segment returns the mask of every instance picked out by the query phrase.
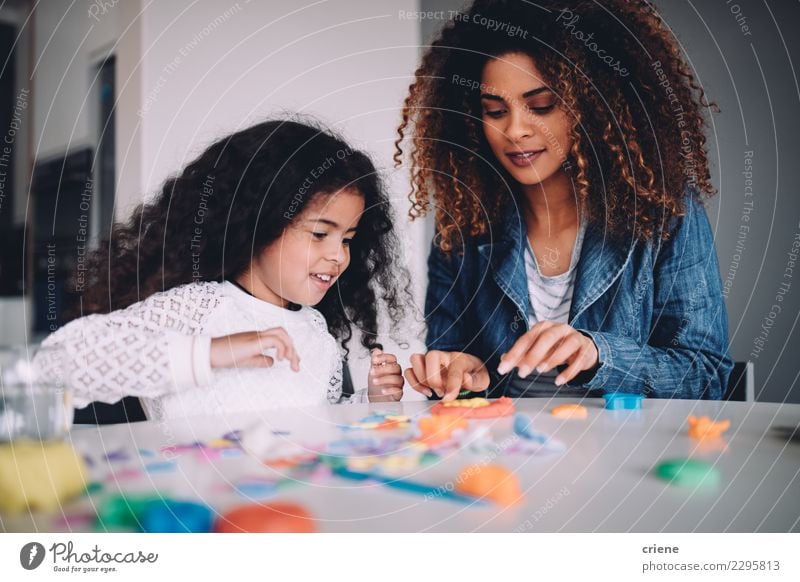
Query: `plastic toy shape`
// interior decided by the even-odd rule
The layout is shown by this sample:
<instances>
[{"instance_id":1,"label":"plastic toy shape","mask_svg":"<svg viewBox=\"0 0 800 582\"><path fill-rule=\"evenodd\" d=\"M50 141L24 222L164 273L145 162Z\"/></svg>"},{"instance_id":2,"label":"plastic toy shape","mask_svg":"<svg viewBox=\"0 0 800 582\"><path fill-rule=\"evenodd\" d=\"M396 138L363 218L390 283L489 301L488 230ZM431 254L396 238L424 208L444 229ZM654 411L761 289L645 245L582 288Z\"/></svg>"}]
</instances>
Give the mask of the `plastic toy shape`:
<instances>
[{"instance_id":1,"label":"plastic toy shape","mask_svg":"<svg viewBox=\"0 0 800 582\"><path fill-rule=\"evenodd\" d=\"M693 459L675 459L662 462L656 467L655 472L657 477L673 485L691 487L716 487L720 481L720 473L714 466L704 461Z\"/></svg>"},{"instance_id":2,"label":"plastic toy shape","mask_svg":"<svg viewBox=\"0 0 800 582\"><path fill-rule=\"evenodd\" d=\"M644 396L639 394L617 393L608 393L603 396L605 403L605 408L609 410L637 410L642 408L642 401L644 400Z\"/></svg>"}]
</instances>

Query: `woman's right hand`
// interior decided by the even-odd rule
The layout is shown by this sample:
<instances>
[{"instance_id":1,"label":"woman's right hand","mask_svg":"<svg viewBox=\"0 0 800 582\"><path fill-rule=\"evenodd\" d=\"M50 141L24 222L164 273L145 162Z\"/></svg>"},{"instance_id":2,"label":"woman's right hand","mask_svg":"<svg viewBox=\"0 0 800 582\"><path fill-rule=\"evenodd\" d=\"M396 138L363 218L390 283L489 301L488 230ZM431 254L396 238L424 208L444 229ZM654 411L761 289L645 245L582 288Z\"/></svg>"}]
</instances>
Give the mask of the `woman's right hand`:
<instances>
[{"instance_id":1,"label":"woman's right hand","mask_svg":"<svg viewBox=\"0 0 800 582\"><path fill-rule=\"evenodd\" d=\"M472 391L483 391L489 387L490 381L488 372L483 362L475 356L461 352L449 352L433 350L425 354L415 354L411 356L412 367L405 371L406 378L414 389L429 397L435 392L442 400L447 401L455 400L463 388Z\"/></svg>"},{"instance_id":2,"label":"woman's right hand","mask_svg":"<svg viewBox=\"0 0 800 582\"><path fill-rule=\"evenodd\" d=\"M273 366L276 357L279 360L290 360L292 371L299 372L299 358L295 350L292 339L284 329L279 327L260 331L244 332L211 339L211 368L218 368L259 367L266 368ZM268 350L275 350L275 358L264 353Z\"/></svg>"}]
</instances>

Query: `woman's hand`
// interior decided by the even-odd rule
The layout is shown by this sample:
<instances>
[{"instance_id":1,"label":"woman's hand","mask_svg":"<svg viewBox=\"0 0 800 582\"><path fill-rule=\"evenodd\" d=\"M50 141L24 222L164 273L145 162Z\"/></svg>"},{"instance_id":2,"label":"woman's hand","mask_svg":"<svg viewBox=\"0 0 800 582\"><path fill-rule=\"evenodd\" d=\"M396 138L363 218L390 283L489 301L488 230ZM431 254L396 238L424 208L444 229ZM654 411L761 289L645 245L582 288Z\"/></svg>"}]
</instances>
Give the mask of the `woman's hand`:
<instances>
[{"instance_id":1,"label":"woman's hand","mask_svg":"<svg viewBox=\"0 0 800 582\"><path fill-rule=\"evenodd\" d=\"M291 338L283 328L274 328L261 331L256 331L239 333L211 339L211 368L218 368L259 367L264 368L271 367L276 359L291 361L291 370L298 372L300 363ZM269 350L274 350L274 357L265 354Z\"/></svg>"},{"instance_id":2,"label":"woman's hand","mask_svg":"<svg viewBox=\"0 0 800 582\"><path fill-rule=\"evenodd\" d=\"M378 348L371 350L371 365L368 380L368 396L370 402L389 402L398 401L402 398L404 382L401 368L393 354L384 353Z\"/></svg>"},{"instance_id":3,"label":"woman's hand","mask_svg":"<svg viewBox=\"0 0 800 582\"><path fill-rule=\"evenodd\" d=\"M488 388L490 381L489 375L483 362L475 356L461 352L449 352L432 350L425 354L415 354L411 356L412 367L405 371L406 378L414 389L429 397L435 392L442 400L447 401L455 400L462 388L472 391L481 391Z\"/></svg>"},{"instance_id":4,"label":"woman's hand","mask_svg":"<svg viewBox=\"0 0 800 582\"><path fill-rule=\"evenodd\" d=\"M531 329L518 339L509 351L501 356L498 373L505 374L517 367L520 378L525 378L535 369L540 373L546 372L561 364L569 364L555 379L555 384L560 386L573 379L579 372L590 369L597 365L599 356L597 348L592 339L584 335L568 325L544 320L534 325Z\"/></svg>"}]
</instances>

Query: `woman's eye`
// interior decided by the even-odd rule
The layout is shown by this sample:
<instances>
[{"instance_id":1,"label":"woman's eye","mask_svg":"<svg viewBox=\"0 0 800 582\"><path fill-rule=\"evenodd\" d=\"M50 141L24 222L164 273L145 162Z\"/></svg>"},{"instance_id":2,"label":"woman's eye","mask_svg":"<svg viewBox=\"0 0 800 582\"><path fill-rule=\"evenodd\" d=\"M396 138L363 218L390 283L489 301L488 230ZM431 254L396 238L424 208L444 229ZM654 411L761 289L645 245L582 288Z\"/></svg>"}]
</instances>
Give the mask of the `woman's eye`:
<instances>
[{"instance_id":1,"label":"woman's eye","mask_svg":"<svg viewBox=\"0 0 800 582\"><path fill-rule=\"evenodd\" d=\"M344 238L342 242L344 246L350 246L351 243L353 239L351 238Z\"/></svg>"},{"instance_id":2,"label":"woman's eye","mask_svg":"<svg viewBox=\"0 0 800 582\"><path fill-rule=\"evenodd\" d=\"M490 110L492 111L486 110L488 111L484 111L484 115L494 119L500 118L505 112L505 110Z\"/></svg>"},{"instance_id":3,"label":"woman's eye","mask_svg":"<svg viewBox=\"0 0 800 582\"><path fill-rule=\"evenodd\" d=\"M327 235L327 233L319 232L312 232L313 237L318 240L323 240Z\"/></svg>"},{"instance_id":4,"label":"woman's eye","mask_svg":"<svg viewBox=\"0 0 800 582\"><path fill-rule=\"evenodd\" d=\"M555 107L555 103L550 103L548 104L529 104L528 107L531 112L538 114L545 114L551 112Z\"/></svg>"}]
</instances>

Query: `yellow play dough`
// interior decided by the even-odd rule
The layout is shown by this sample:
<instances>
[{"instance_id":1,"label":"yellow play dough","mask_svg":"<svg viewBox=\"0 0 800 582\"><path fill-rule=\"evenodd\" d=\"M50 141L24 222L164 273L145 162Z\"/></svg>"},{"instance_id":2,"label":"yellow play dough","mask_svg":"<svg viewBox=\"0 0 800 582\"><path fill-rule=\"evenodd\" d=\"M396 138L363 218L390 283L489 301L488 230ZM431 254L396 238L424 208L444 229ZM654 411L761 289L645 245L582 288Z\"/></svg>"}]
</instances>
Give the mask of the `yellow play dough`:
<instances>
[{"instance_id":1,"label":"yellow play dough","mask_svg":"<svg viewBox=\"0 0 800 582\"><path fill-rule=\"evenodd\" d=\"M9 513L20 512L29 507L33 510L53 511L59 508L63 502L83 492L86 486L86 470L83 460L67 442L44 442L23 440L11 443L0 444L0 512Z\"/></svg>"},{"instance_id":2,"label":"yellow play dough","mask_svg":"<svg viewBox=\"0 0 800 582\"><path fill-rule=\"evenodd\" d=\"M452 400L454 401L443 402L441 406L449 408L451 407L466 408L480 408L488 406L491 404L487 399L481 398L471 398L473 399Z\"/></svg>"}]
</instances>

